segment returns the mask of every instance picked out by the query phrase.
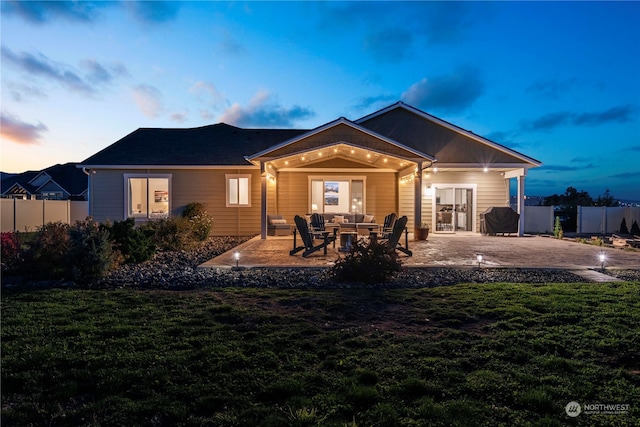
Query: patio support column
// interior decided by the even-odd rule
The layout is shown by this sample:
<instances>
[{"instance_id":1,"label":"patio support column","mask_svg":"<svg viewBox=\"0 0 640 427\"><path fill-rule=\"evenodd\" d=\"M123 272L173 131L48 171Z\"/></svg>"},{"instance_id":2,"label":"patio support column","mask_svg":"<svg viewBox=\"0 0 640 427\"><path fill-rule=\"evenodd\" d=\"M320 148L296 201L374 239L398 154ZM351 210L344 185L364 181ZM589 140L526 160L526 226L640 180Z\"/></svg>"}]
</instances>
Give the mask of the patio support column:
<instances>
[{"instance_id":1,"label":"patio support column","mask_svg":"<svg viewBox=\"0 0 640 427\"><path fill-rule=\"evenodd\" d=\"M419 226L422 221L422 193L423 173L420 167L420 163L418 163L418 170L415 174L414 185L414 229Z\"/></svg>"},{"instance_id":2,"label":"patio support column","mask_svg":"<svg viewBox=\"0 0 640 427\"><path fill-rule=\"evenodd\" d=\"M517 176L517 211L519 215L518 235L523 237L524 233L524 218L525 214L524 203L525 181L525 174Z\"/></svg>"},{"instance_id":3,"label":"patio support column","mask_svg":"<svg viewBox=\"0 0 640 427\"><path fill-rule=\"evenodd\" d=\"M261 161L260 164L261 186L261 208L260 212L261 220L261 239L267 239L267 174L265 170L265 163Z\"/></svg>"}]
</instances>

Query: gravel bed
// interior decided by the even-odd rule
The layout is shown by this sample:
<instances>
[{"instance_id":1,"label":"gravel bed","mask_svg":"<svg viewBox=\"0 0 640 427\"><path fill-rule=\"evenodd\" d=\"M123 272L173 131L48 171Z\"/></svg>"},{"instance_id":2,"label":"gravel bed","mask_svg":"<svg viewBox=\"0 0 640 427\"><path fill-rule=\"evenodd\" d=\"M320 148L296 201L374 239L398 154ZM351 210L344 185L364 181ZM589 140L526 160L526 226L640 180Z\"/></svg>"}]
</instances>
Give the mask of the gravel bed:
<instances>
[{"instance_id":1,"label":"gravel bed","mask_svg":"<svg viewBox=\"0 0 640 427\"><path fill-rule=\"evenodd\" d=\"M333 283L327 268L271 268L235 269L208 269L198 270L197 266L210 259L229 250L250 238L250 237L236 237L212 238L205 244L193 250L174 252L157 252L151 260L143 263L123 265L103 279L79 287L93 289L117 289L124 288L182 290L224 287L287 288L347 288L374 287L383 289L398 288L423 288L452 285L460 283L491 283L500 282L523 283L566 283L583 282L587 280L570 272L556 269L475 268L471 267L449 268L405 268L388 282L383 284L369 285L354 283ZM42 288L55 287L78 287L74 282L65 281L27 282L11 278L2 285L6 289ZM611 270L606 272L627 281L640 281L640 271L632 270Z\"/></svg>"}]
</instances>

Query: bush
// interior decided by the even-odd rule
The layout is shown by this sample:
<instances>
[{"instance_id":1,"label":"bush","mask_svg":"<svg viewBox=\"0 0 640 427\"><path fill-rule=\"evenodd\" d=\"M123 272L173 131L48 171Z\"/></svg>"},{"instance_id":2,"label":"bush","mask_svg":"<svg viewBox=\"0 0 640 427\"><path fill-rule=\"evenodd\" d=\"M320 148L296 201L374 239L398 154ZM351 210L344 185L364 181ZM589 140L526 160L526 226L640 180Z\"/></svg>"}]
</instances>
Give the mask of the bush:
<instances>
[{"instance_id":1,"label":"bush","mask_svg":"<svg viewBox=\"0 0 640 427\"><path fill-rule=\"evenodd\" d=\"M626 223L626 218L623 217L621 222L620 229L620 234L629 234L629 230Z\"/></svg>"},{"instance_id":2,"label":"bush","mask_svg":"<svg viewBox=\"0 0 640 427\"><path fill-rule=\"evenodd\" d=\"M99 226L93 219L89 218L84 221L78 221L74 227L69 232L71 244L69 253L71 278L82 283L86 283L103 277L118 265L119 258L118 254L115 250L108 231L104 228Z\"/></svg>"},{"instance_id":3,"label":"bush","mask_svg":"<svg viewBox=\"0 0 640 427\"><path fill-rule=\"evenodd\" d=\"M27 275L35 278L48 279L57 279L69 277L69 251L71 247L71 243L69 233L69 226L60 222L46 224L38 228L34 237L24 255L23 269Z\"/></svg>"},{"instance_id":4,"label":"bush","mask_svg":"<svg viewBox=\"0 0 640 427\"><path fill-rule=\"evenodd\" d=\"M349 253L345 257L338 260L331 269L331 273L335 281L340 282L359 282L368 284L385 282L396 272L401 271L401 262L395 250L372 239L366 243L363 239L356 242Z\"/></svg>"},{"instance_id":5,"label":"bush","mask_svg":"<svg viewBox=\"0 0 640 427\"><path fill-rule=\"evenodd\" d=\"M135 221L132 217L124 221L116 222L111 225L102 226L109 232L110 238L117 250L122 254L124 263L139 263L151 259L156 250L155 237L155 230L149 227L135 227Z\"/></svg>"},{"instance_id":6,"label":"bush","mask_svg":"<svg viewBox=\"0 0 640 427\"><path fill-rule=\"evenodd\" d=\"M631 234L635 236L639 236L640 234L640 227L638 226L638 222L634 220L634 221L631 228L630 233Z\"/></svg>"},{"instance_id":7,"label":"bush","mask_svg":"<svg viewBox=\"0 0 640 427\"><path fill-rule=\"evenodd\" d=\"M143 229L152 231L154 236L155 245L160 249L170 251L178 251L188 249L194 245L195 241L193 237L191 224L188 219L181 217L170 217L168 218L151 221L144 225Z\"/></svg>"},{"instance_id":8,"label":"bush","mask_svg":"<svg viewBox=\"0 0 640 427\"><path fill-rule=\"evenodd\" d=\"M193 236L197 241L205 241L209 236L214 223L211 217L210 217L202 204L197 202L192 202L186 206L183 215L191 224Z\"/></svg>"},{"instance_id":9,"label":"bush","mask_svg":"<svg viewBox=\"0 0 640 427\"><path fill-rule=\"evenodd\" d=\"M19 268L24 256L22 244L20 237L17 232L1 232L1 263L3 272L13 272Z\"/></svg>"},{"instance_id":10,"label":"bush","mask_svg":"<svg viewBox=\"0 0 640 427\"><path fill-rule=\"evenodd\" d=\"M559 216L556 216L554 226L554 230L553 230L555 238L560 239L564 238L563 237L563 231L560 218Z\"/></svg>"}]
</instances>

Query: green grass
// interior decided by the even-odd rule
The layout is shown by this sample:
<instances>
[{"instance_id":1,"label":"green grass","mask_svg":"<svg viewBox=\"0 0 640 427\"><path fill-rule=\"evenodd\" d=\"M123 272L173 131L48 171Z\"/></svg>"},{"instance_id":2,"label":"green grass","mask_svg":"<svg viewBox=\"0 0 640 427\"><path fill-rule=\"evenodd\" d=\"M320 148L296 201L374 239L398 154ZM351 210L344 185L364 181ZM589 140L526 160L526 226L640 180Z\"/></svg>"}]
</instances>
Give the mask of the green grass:
<instances>
[{"instance_id":1,"label":"green grass","mask_svg":"<svg viewBox=\"0 0 640 427\"><path fill-rule=\"evenodd\" d=\"M65 425L356 426L634 426L640 417L640 336L640 295L637 283L614 284L477 284L415 290L301 290L225 289L190 292L146 291L49 290L2 295L2 426ZM566 404L572 402L631 404L625 415L582 414L572 419L563 412Z\"/></svg>"}]
</instances>

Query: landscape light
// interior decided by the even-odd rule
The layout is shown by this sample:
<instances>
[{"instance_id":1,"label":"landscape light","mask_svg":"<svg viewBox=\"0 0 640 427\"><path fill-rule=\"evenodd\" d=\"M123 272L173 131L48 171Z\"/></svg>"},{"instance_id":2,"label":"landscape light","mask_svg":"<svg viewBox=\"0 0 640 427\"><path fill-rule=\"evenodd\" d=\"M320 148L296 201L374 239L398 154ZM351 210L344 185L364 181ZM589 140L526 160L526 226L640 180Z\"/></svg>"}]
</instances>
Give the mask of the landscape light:
<instances>
[{"instance_id":1,"label":"landscape light","mask_svg":"<svg viewBox=\"0 0 640 427\"><path fill-rule=\"evenodd\" d=\"M237 250L235 253L234 251L234 256L236 263L236 268L238 268L240 256L240 254Z\"/></svg>"},{"instance_id":2,"label":"landscape light","mask_svg":"<svg viewBox=\"0 0 640 427\"><path fill-rule=\"evenodd\" d=\"M599 255L599 258L601 266L601 270L604 271L604 267L606 259L605 253L603 252L602 251Z\"/></svg>"},{"instance_id":3,"label":"landscape light","mask_svg":"<svg viewBox=\"0 0 640 427\"><path fill-rule=\"evenodd\" d=\"M476 259L478 263L478 267L480 267L480 266L483 261L483 255L479 253L477 254L476 255Z\"/></svg>"}]
</instances>

